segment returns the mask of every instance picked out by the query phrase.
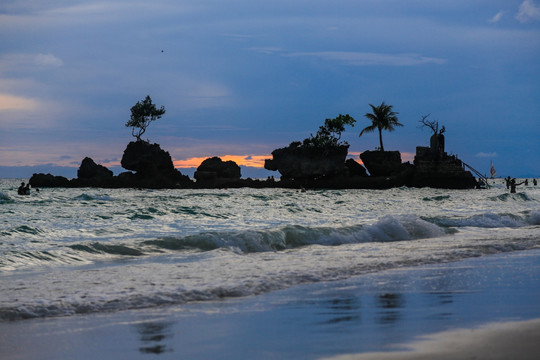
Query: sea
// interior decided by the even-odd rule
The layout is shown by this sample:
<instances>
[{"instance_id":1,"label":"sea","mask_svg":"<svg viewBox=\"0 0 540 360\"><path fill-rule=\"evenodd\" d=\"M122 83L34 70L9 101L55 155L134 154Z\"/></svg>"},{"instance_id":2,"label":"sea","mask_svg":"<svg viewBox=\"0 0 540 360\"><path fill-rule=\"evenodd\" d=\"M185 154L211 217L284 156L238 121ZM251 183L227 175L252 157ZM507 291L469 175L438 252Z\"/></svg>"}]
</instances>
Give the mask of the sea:
<instances>
[{"instance_id":1,"label":"sea","mask_svg":"<svg viewBox=\"0 0 540 360\"><path fill-rule=\"evenodd\" d=\"M386 270L445 263L509 252L531 252L540 248L540 187L520 185L517 193L510 193L502 179L491 180L489 189L455 190L404 187L385 190L350 189L346 190L241 189L175 190L77 188L34 188L29 196L16 195L21 179L0 179L0 321L20 321L33 318L65 317L171 306L253 296L308 284L346 280L360 275L381 273Z\"/></svg>"}]
</instances>

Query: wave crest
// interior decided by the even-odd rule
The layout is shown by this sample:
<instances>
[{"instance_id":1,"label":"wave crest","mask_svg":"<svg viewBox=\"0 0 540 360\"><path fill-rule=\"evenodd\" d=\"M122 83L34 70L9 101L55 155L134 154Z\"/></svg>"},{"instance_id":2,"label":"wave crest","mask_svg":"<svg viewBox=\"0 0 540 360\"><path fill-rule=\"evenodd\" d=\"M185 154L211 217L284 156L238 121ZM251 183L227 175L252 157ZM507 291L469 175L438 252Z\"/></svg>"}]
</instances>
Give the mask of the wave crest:
<instances>
[{"instance_id":1,"label":"wave crest","mask_svg":"<svg viewBox=\"0 0 540 360\"><path fill-rule=\"evenodd\" d=\"M237 249L244 253L271 251L278 251L312 245L318 245L333 246L345 244L368 242L380 242L410 240L441 236L446 234L441 227L412 215L403 217L385 216L372 225L356 225L337 228L323 227L308 227L296 225L291 225L276 229L264 230L231 231L223 232L207 232L181 237L169 237L145 241L144 245L155 247L159 249L177 250L194 249L206 251L222 248L230 248Z\"/></svg>"}]
</instances>

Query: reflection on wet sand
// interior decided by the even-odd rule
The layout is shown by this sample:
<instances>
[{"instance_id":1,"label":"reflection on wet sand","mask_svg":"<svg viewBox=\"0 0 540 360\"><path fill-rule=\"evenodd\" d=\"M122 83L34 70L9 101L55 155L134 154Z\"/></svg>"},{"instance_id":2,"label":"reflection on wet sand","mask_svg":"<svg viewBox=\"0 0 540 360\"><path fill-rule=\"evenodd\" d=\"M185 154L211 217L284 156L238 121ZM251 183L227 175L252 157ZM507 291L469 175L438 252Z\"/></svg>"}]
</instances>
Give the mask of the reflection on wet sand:
<instances>
[{"instance_id":1,"label":"reflection on wet sand","mask_svg":"<svg viewBox=\"0 0 540 360\"><path fill-rule=\"evenodd\" d=\"M360 322L361 317L360 312L361 304L359 299L354 297L349 297L345 298L338 298L327 301L322 304L329 311L322 312L318 314L330 317L322 322L325 324L335 324L345 322L352 322L350 321Z\"/></svg>"},{"instance_id":2,"label":"reflection on wet sand","mask_svg":"<svg viewBox=\"0 0 540 360\"><path fill-rule=\"evenodd\" d=\"M166 352L172 352L173 348L164 344L165 339L173 339L172 325L171 323L161 322L146 322L144 323L140 323L135 325L140 336L141 346L138 350L142 353L155 354L160 354Z\"/></svg>"},{"instance_id":3,"label":"reflection on wet sand","mask_svg":"<svg viewBox=\"0 0 540 360\"><path fill-rule=\"evenodd\" d=\"M384 293L378 295L376 299L376 307L383 310L378 311L378 319L379 323L384 324L389 324L397 322L401 316L400 312L405 306L405 300L403 294L391 293Z\"/></svg>"}]
</instances>

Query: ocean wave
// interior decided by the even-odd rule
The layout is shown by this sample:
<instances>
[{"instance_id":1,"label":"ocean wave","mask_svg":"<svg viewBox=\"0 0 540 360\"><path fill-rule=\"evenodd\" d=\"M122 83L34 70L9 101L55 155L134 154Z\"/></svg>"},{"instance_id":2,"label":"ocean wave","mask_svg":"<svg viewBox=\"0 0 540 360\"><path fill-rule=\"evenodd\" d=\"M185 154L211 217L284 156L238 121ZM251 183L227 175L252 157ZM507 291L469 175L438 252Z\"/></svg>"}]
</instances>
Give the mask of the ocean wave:
<instances>
[{"instance_id":1,"label":"ocean wave","mask_svg":"<svg viewBox=\"0 0 540 360\"><path fill-rule=\"evenodd\" d=\"M118 255L129 256L140 256L144 254L143 252L138 249L124 245L106 244L98 242L94 242L89 244L79 244L71 245L68 247L74 250L95 254L103 253L102 254Z\"/></svg>"},{"instance_id":2,"label":"ocean wave","mask_svg":"<svg viewBox=\"0 0 540 360\"><path fill-rule=\"evenodd\" d=\"M540 225L540 210L536 210L538 211L531 211L526 213L527 221L530 225Z\"/></svg>"},{"instance_id":3,"label":"ocean wave","mask_svg":"<svg viewBox=\"0 0 540 360\"><path fill-rule=\"evenodd\" d=\"M386 254L371 255L377 257L375 261L358 262L326 263L322 267L301 269L287 269L257 274L243 278L225 279L221 281L198 283L195 287L169 286L168 282L162 283L163 287L155 287L166 266L157 275L151 272L135 274L141 285L132 293L121 287L115 289L107 286L110 279L106 277L102 279L94 275L92 283L88 283L85 291L71 292L69 286L62 290L66 292L46 299L13 302L9 304L5 302L0 308L0 321L13 321L25 319L54 317L158 307L178 305L194 302L211 301L256 295L282 289L300 284L336 280L383 270L464 260L469 258L534 248L537 241L519 244L514 241L500 242L489 240L488 242L465 246L456 245L439 251L431 256L426 256L420 252L407 252L389 262ZM135 269L126 269L126 275L133 278ZM258 267L252 263L255 272ZM106 285L107 291L102 291Z\"/></svg>"},{"instance_id":4,"label":"ocean wave","mask_svg":"<svg viewBox=\"0 0 540 360\"><path fill-rule=\"evenodd\" d=\"M12 199L6 194L2 192L0 192L0 204L8 203L12 203L15 201Z\"/></svg>"},{"instance_id":5,"label":"ocean wave","mask_svg":"<svg viewBox=\"0 0 540 360\"><path fill-rule=\"evenodd\" d=\"M512 228L516 228L534 225L538 225L540 222L540 211L534 211L520 215L505 213L504 214L490 213L481 214L460 218L448 218L444 217L432 218L425 218L429 221L444 227L467 227L490 228L508 227Z\"/></svg>"},{"instance_id":6,"label":"ocean wave","mask_svg":"<svg viewBox=\"0 0 540 360\"><path fill-rule=\"evenodd\" d=\"M100 195L91 195L84 193L82 194L77 196L73 198L73 200L78 201L114 201L114 199L108 195L104 194Z\"/></svg>"},{"instance_id":7,"label":"ocean wave","mask_svg":"<svg viewBox=\"0 0 540 360\"><path fill-rule=\"evenodd\" d=\"M505 202L510 201L535 201L533 198L529 197L526 193L522 192L518 192L520 193L506 193L488 198L492 201L501 201Z\"/></svg>"},{"instance_id":8,"label":"ocean wave","mask_svg":"<svg viewBox=\"0 0 540 360\"><path fill-rule=\"evenodd\" d=\"M181 237L165 237L160 239L144 241L144 245L151 246L161 249L176 250L195 249L206 251L222 248L232 248L237 249L244 253L271 251L278 251L312 245L322 245L333 246L347 244L369 242L381 242L410 240L442 236L446 233L443 228L414 216L403 216L399 217L385 216L372 225L359 225L335 228L329 227L310 227L295 225L289 225L277 229L212 232L207 232Z\"/></svg>"},{"instance_id":9,"label":"ocean wave","mask_svg":"<svg viewBox=\"0 0 540 360\"><path fill-rule=\"evenodd\" d=\"M441 196L425 197L424 196L423 201L442 201L450 199L450 195L439 195Z\"/></svg>"},{"instance_id":10,"label":"ocean wave","mask_svg":"<svg viewBox=\"0 0 540 360\"><path fill-rule=\"evenodd\" d=\"M74 264L89 263L89 261L83 257L77 255L73 252L63 252L59 250L44 250L40 251L36 250L28 250L26 251L11 251L2 253L0 257L0 273L13 271L17 269L44 266L50 266L56 264Z\"/></svg>"},{"instance_id":11,"label":"ocean wave","mask_svg":"<svg viewBox=\"0 0 540 360\"><path fill-rule=\"evenodd\" d=\"M0 232L4 236L10 236L18 233L21 234L34 235L38 235L43 232L42 230L38 228L25 225L21 225L21 226L16 227Z\"/></svg>"}]
</instances>

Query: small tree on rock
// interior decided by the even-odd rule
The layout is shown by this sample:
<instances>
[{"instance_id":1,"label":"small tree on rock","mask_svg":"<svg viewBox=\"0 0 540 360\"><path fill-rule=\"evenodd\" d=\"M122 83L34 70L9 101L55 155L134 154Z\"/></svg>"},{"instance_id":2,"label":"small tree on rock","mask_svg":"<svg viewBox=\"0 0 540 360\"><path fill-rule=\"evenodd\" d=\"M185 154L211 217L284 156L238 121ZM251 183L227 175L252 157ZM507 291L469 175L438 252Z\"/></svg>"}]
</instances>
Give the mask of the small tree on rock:
<instances>
[{"instance_id":1,"label":"small tree on rock","mask_svg":"<svg viewBox=\"0 0 540 360\"><path fill-rule=\"evenodd\" d=\"M326 119L324 126L320 126L318 131L315 136L311 135L310 138L305 139L303 143L307 146L326 147L335 147L348 144L345 142L340 142L341 138L341 134L345 129L345 124L354 127L356 120L348 114L345 115L339 114L339 116L333 119Z\"/></svg>"},{"instance_id":2,"label":"small tree on rock","mask_svg":"<svg viewBox=\"0 0 540 360\"><path fill-rule=\"evenodd\" d=\"M438 120L435 120L431 121L426 119L432 114L427 114L429 115L422 115L422 119L419 122L421 123L420 127L426 127L430 129L433 133L433 135L439 134L443 134L445 132L445 128L443 125L439 132L439 124Z\"/></svg>"},{"instance_id":3,"label":"small tree on rock","mask_svg":"<svg viewBox=\"0 0 540 360\"><path fill-rule=\"evenodd\" d=\"M155 104L153 104L151 99L149 95L142 101L138 101L131 109L131 116L129 121L124 125L127 127L132 127L132 136L136 137L137 141L141 141L141 137L144 133L151 122L162 117L165 112L164 106L162 106L158 109Z\"/></svg>"}]
</instances>

